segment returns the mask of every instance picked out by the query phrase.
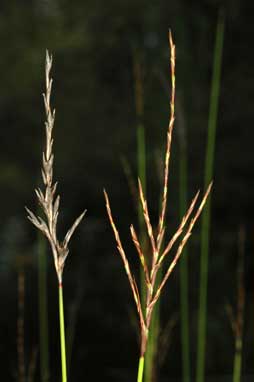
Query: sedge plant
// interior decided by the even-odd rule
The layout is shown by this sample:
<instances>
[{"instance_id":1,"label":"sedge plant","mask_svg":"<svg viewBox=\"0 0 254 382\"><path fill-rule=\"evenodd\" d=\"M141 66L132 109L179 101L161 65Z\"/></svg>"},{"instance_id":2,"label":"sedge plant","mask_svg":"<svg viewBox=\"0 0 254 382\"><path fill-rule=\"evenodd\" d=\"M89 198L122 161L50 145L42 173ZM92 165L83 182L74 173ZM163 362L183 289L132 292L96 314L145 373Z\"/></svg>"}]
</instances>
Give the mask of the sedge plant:
<instances>
[{"instance_id":1,"label":"sedge plant","mask_svg":"<svg viewBox=\"0 0 254 382\"><path fill-rule=\"evenodd\" d=\"M152 254L151 256L144 252L140 241L133 225L130 226L131 237L138 254L143 270L145 280L146 292L146 301L145 308L142 310L140 292L131 269L117 229L112 214L108 194L104 191L107 212L117 245L118 250L122 259L132 292L136 306L138 314L140 326L140 351L137 378L137 382L142 382L143 380L145 357L149 335L150 326L154 308L168 279L172 272L192 232L192 230L204 206L211 189L212 184L210 183L196 211L194 212L199 194L198 191L193 199L186 213L183 217L176 231L168 242L164 241L168 186L169 168L171 148L172 135L175 117L175 46L172 39L171 33L169 33L169 39L171 55L171 78L172 88L170 104L170 108L171 114L167 134L167 138L164 168L164 183L161 201L161 207L157 229L153 229L151 222L147 203L140 180L138 178L138 183L139 195L146 227L147 235L151 249ZM171 262L162 276L161 281L157 284L157 276L162 264L169 253L181 235L181 238ZM163 249L163 242L167 242Z\"/></svg>"},{"instance_id":2,"label":"sedge plant","mask_svg":"<svg viewBox=\"0 0 254 382\"><path fill-rule=\"evenodd\" d=\"M47 51L46 54L45 70L46 80L46 89L45 94L43 94L46 117L45 128L46 126L46 144L42 162L42 177L45 188L44 192L39 188L35 190L39 203L45 215L46 219L37 216L27 208L26 209L28 213L28 219L45 235L49 242L52 251L58 282L59 310L60 336L61 356L62 378L62 382L67 382L66 354L64 316L63 290L62 283L63 271L69 251L68 245L72 235L84 216L85 211L77 218L65 236L63 241L59 241L57 235L57 224L59 212L60 196L56 194L57 182L53 183L53 164L54 160L53 149L53 141L52 134L55 118L55 110L51 110L50 102L52 86L52 79L50 75L52 64L52 58Z\"/></svg>"}]
</instances>

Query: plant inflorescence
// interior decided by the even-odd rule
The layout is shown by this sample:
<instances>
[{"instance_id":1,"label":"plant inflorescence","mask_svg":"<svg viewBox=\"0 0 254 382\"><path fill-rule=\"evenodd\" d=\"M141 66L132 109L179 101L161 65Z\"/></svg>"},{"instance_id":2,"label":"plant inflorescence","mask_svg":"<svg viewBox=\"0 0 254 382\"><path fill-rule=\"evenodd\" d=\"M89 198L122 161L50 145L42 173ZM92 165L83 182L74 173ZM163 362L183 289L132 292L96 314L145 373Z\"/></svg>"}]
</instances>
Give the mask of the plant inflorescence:
<instances>
[{"instance_id":1,"label":"plant inflorescence","mask_svg":"<svg viewBox=\"0 0 254 382\"><path fill-rule=\"evenodd\" d=\"M45 188L44 194L40 188L35 190L40 206L41 206L46 217L46 220L36 215L26 207L28 218L47 238L50 244L52 250L59 287L59 308L60 330L61 351L62 369L62 378L63 382L67 381L66 359L65 340L64 317L63 297L62 288L62 279L65 262L69 252L68 244L75 230L85 215L85 211L76 219L71 227L66 234L63 241L59 241L57 234L57 224L59 212L60 196L56 195L57 182L53 183L53 164L54 160L53 149L53 140L52 135L55 119L55 110L51 111L50 101L52 86L52 78L50 77L50 73L52 65L52 57L46 52L45 72L46 76L46 92L43 94L46 117L45 128L46 126L46 145L44 153L43 151L42 170L42 177Z\"/></svg>"},{"instance_id":2,"label":"plant inflorescence","mask_svg":"<svg viewBox=\"0 0 254 382\"><path fill-rule=\"evenodd\" d=\"M171 80L172 88L170 104L171 115L169 121L164 167L164 184L162 194L161 211L160 211L158 224L156 230L153 229L151 222L147 203L140 179L138 182L139 195L145 222L148 239L149 240L152 254L151 259L144 251L135 229L133 225L130 226L131 237L138 254L143 269L146 288L146 300L145 309L142 310L140 292L134 277L130 269L129 263L113 218L108 195L104 190L107 212L114 234L118 250L121 256L133 295L139 317L140 327L140 355L137 381L141 382L143 378L144 358L146 351L153 309L161 294L162 290L174 268L192 232L194 226L205 204L211 189L212 184L210 183L198 207L194 213L194 209L199 195L198 191L193 199L186 213L183 217L176 231L163 249L163 245L165 230L165 222L167 202L169 169L171 148L172 135L175 117L175 46L172 39L171 33L169 33L169 40L171 55ZM174 245L182 234L182 237L172 261L166 270L160 282L156 285L156 278L159 270L167 255L172 249Z\"/></svg>"}]
</instances>

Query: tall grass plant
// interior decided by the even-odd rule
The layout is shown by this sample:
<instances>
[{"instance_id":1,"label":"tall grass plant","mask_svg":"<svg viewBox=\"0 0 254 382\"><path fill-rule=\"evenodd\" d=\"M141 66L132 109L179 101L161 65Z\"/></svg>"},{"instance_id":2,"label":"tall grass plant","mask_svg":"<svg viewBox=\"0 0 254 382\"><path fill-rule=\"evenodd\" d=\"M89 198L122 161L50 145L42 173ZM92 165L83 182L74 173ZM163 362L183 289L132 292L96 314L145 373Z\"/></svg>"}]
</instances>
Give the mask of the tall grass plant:
<instances>
[{"instance_id":1,"label":"tall grass plant","mask_svg":"<svg viewBox=\"0 0 254 382\"><path fill-rule=\"evenodd\" d=\"M143 270L145 280L146 292L146 305L143 312L141 301L141 294L130 268L129 263L114 221L108 196L105 190L104 192L107 212L117 245L117 248L122 259L132 292L136 306L140 325L140 348L139 363L137 377L138 382L143 382L144 364L152 317L155 306L168 279L176 265L185 246L192 232L194 226L201 213L211 189L211 183L208 187L205 194L195 212L194 211L199 194L199 191L192 201L190 206L181 221L175 233L162 250L162 243L164 239L168 188L169 167L170 159L172 135L174 125L175 113L175 46L173 42L171 34L169 34L169 39L171 55L171 78L172 88L170 104L170 108L171 114L168 127L166 149L164 167L164 183L162 195L161 210L159 215L158 228L154 231L151 224L149 210L142 186L141 181L138 180L139 195L146 227L147 237L152 254L150 262L148 254L143 251L139 238L133 225L130 226L130 232L133 243L137 251ZM162 264L178 239L180 239L173 259L163 275L160 284L156 285L157 274Z\"/></svg>"},{"instance_id":2,"label":"tall grass plant","mask_svg":"<svg viewBox=\"0 0 254 382\"><path fill-rule=\"evenodd\" d=\"M36 215L26 207L28 218L36 228L40 230L45 235L49 242L52 252L58 281L59 311L60 340L61 354L62 378L62 382L67 382L66 350L65 337L64 314L63 291L63 285L62 281L65 262L69 252L68 244L75 230L85 215L85 211L76 219L71 227L66 234L63 241L58 240L57 231L56 233L59 212L60 196L55 196L57 186L57 182L53 183L53 164L54 160L53 149L53 140L52 135L55 119L55 110L52 112L50 103L52 87L52 79L50 76L52 65L52 57L46 52L45 74L46 76L46 91L43 96L46 115L46 120L45 124L46 128L46 146L43 154L42 169L42 177L45 188L44 194L40 188L35 190L38 201L45 215L46 219Z\"/></svg>"}]
</instances>

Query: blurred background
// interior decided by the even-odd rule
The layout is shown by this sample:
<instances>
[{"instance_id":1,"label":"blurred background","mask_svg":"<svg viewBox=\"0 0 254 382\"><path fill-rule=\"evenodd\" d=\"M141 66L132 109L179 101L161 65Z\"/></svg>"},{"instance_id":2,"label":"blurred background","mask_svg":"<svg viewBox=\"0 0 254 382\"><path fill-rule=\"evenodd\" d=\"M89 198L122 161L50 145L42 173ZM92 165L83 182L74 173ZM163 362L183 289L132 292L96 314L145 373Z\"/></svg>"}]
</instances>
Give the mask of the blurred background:
<instances>
[{"instance_id":1,"label":"blurred background","mask_svg":"<svg viewBox=\"0 0 254 382\"><path fill-rule=\"evenodd\" d=\"M45 139L44 123L45 119L42 95L45 88L44 67L46 48L53 54L53 87L52 104L56 109L56 120L54 132L55 176L61 198L59 225L59 237L63 236L75 218L86 208L88 213L73 237L64 275L64 291L67 330L69 375L71 381L95 379L107 381L135 381L139 349L136 312L127 279L108 220L102 191L105 187L110 197L113 213L137 280L139 271L136 252L130 239L128 226L132 223L138 228L138 218L135 194L137 163L137 83L141 86L144 109L141 115L146 137L147 195L153 223L157 222L162 178L161 174L169 115L170 79L168 32L170 27L176 46L176 122L173 136L167 217L168 238L173 233L179 221L179 164L181 160L181 141L183 134L186 145L188 202L199 187L203 192L210 94L214 56L214 47L218 15L223 11L225 24L213 176L209 265L206 362L207 381L231 381L234 358L234 334L228 306L237 311L237 275L239 252L244 253L244 277L242 286L245 292L243 339L243 382L254 373L254 355L253 206L253 105L254 93L252 31L253 1L228 0L164 1L124 0L120 1L2 0L0 6L0 35L1 47L0 70L0 175L1 215L0 238L0 342L1 378L6 381L20 381L20 361L25 365L26 374L34 374L34 380L40 381L40 357L39 312L47 310L48 322L48 348L50 381L60 381L60 358L58 318L57 281L49 246L26 218L25 205L37 212L38 208L34 189L41 185L41 162ZM165 341L160 344L157 359L157 381L182 381L180 313L180 284L179 267L176 268L162 294L160 331ZM199 302L200 244L201 225L198 221L188 248L189 287L188 291L191 373L194 379L197 348L197 319ZM47 278L46 300L40 301L39 288ZM24 325L23 341L19 336L23 321Z\"/></svg>"}]
</instances>

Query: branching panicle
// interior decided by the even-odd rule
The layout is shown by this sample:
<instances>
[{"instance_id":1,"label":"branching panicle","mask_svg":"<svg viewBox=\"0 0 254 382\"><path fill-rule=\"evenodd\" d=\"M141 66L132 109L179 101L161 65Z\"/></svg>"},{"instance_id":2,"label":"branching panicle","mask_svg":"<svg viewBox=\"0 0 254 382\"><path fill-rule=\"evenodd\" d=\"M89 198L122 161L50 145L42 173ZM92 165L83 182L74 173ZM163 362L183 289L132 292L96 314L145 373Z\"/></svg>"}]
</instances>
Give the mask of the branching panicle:
<instances>
[{"instance_id":1,"label":"branching panicle","mask_svg":"<svg viewBox=\"0 0 254 382\"><path fill-rule=\"evenodd\" d=\"M144 273L146 285L146 304L143 315L142 311L138 288L132 275L126 255L121 242L120 237L112 217L111 209L107 193L104 191L107 212L115 237L118 250L122 258L136 304L141 326L141 335L140 354L141 360L145 353L153 309L157 301L161 294L162 290L175 266L192 232L192 230L203 208L211 190L212 183L210 184L198 208L194 214L193 213L200 192L196 194L175 233L170 240L163 251L161 251L162 242L165 232L165 221L167 201L168 183L170 157L172 136L175 117L175 46L172 39L171 33L169 33L169 40L171 55L171 82L172 86L170 106L171 114L167 134L167 139L164 168L164 184L162 194L162 202L157 233L153 229L151 223L147 204L140 180L138 182L140 202L142 206L144 218L152 252L152 261L148 261L148 255L144 253L132 224L130 228L132 240L137 251ZM156 279L157 273L165 258L181 235L183 235L172 261L158 286L156 286ZM187 224L192 214L192 217L188 225Z\"/></svg>"}]
</instances>

